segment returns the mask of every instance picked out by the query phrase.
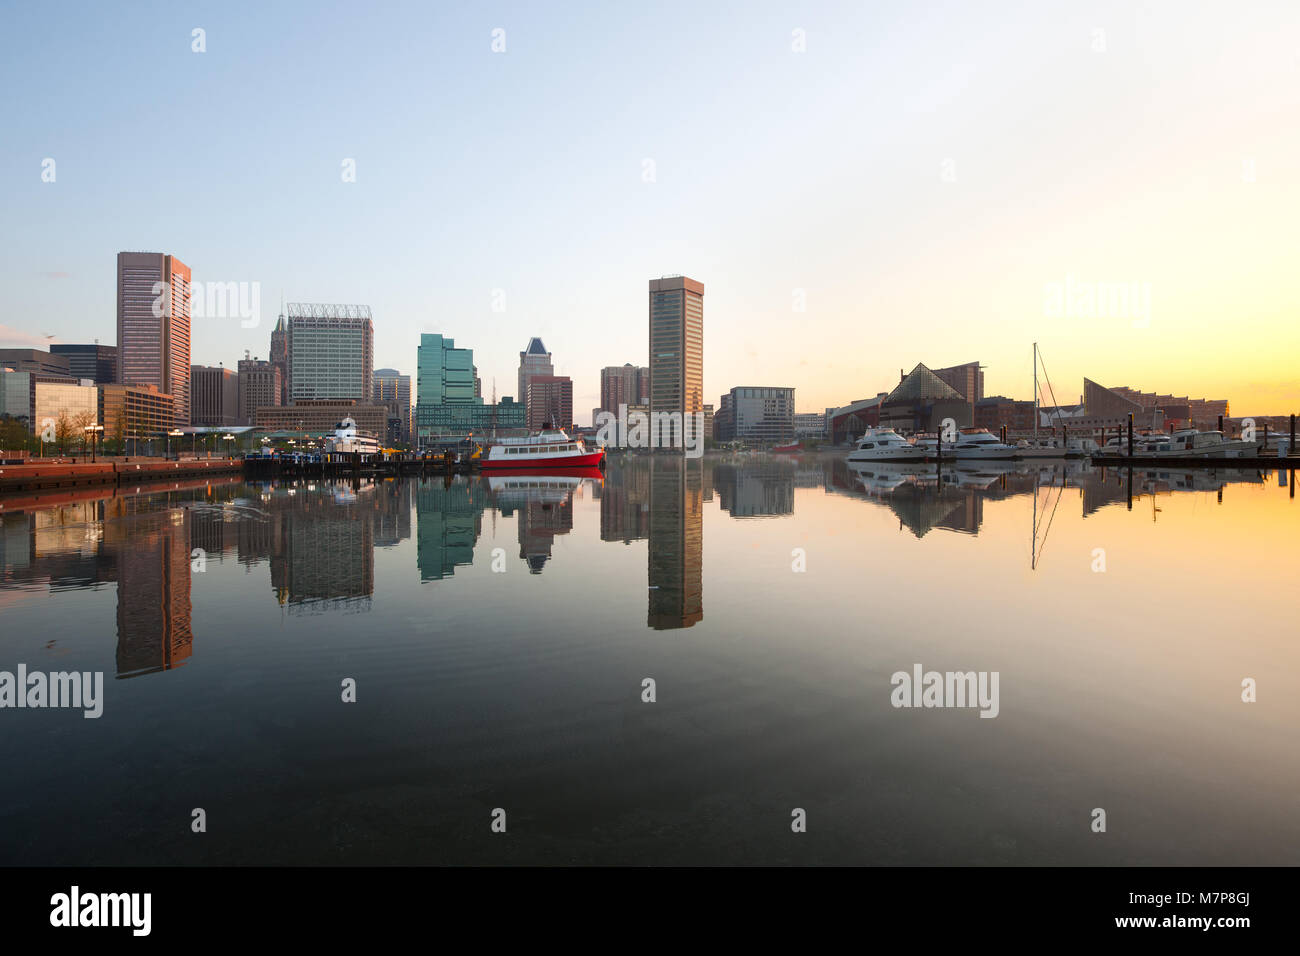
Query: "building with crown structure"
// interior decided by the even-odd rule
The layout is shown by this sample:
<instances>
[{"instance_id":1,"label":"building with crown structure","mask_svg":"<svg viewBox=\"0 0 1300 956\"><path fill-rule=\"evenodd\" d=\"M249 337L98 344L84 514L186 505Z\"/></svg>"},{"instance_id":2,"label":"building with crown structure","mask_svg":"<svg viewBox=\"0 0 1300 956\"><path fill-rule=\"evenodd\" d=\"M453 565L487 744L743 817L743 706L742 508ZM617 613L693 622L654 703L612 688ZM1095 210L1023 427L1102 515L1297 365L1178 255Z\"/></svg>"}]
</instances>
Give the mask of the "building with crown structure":
<instances>
[{"instance_id":1,"label":"building with crown structure","mask_svg":"<svg viewBox=\"0 0 1300 956\"><path fill-rule=\"evenodd\" d=\"M518 372L518 389L517 396L524 402L527 419L530 423L533 419L532 405L528 403L529 383L534 376L555 376L552 358L539 337L531 337L525 350L519 353L520 361Z\"/></svg>"}]
</instances>

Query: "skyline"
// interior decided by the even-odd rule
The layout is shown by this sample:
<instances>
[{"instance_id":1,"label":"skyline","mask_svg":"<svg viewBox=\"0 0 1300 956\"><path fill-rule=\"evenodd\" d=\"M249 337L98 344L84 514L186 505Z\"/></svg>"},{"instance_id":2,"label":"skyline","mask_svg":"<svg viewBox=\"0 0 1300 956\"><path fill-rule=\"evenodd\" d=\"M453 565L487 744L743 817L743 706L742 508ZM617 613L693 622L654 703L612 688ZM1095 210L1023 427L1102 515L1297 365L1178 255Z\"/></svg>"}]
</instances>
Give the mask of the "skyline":
<instances>
[{"instance_id":1,"label":"skyline","mask_svg":"<svg viewBox=\"0 0 1300 956\"><path fill-rule=\"evenodd\" d=\"M0 158L8 217L3 270L13 317L0 325L0 347L48 347L51 341L113 344L116 252L162 250L192 266L195 282L260 282L261 321L194 320L192 364L235 366L245 351L265 359L281 301L369 303L375 316L375 365L414 374L420 332L439 332L474 349L485 394L510 395L520 347L540 336L555 356L555 374L572 377L578 418L599 404L602 367L645 363L645 279L671 273L696 277L710 288L705 335L705 402L740 384L795 387L799 412L821 411L893 386L899 367L985 364L987 394L1031 398L1031 342L1039 342L1060 401L1073 402L1084 375L1106 384L1231 400L1233 414L1288 414L1300 394L1296 220L1300 133L1286 119L1300 102L1300 11L1280 9L1225 20L1213 8L1160 4L1134 12L1117 3L1064 14L1023 5L994 32L982 12L857 11L845 5L700 11L681 5L550 18L544 10L435 13L402 3L381 23L354 9L314 20L302 4L261 11L83 10L54 42L26 9L0 43L14 106ZM1051 311L1051 287L1068 283L1133 284L1150 313L1099 319ZM348 63L335 72L285 73L280 61ZM690 29L655 32L678 9ZM341 182L340 163L355 158L356 182ZM205 29L206 52L191 52L193 28ZM491 52L496 27L505 28L505 53ZM45 158L56 160L55 182L41 181ZM393 76L406 77L409 96L394 97Z\"/></svg>"}]
</instances>

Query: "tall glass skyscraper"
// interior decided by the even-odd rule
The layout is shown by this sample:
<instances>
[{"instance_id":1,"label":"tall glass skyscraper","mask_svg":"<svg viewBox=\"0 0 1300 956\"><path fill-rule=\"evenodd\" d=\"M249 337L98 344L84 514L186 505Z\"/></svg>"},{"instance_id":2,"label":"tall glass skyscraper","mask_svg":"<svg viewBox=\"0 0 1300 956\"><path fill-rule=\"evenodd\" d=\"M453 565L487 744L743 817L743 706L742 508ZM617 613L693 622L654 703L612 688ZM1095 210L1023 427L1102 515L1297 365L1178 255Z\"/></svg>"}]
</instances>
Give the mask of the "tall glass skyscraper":
<instances>
[{"instance_id":1,"label":"tall glass skyscraper","mask_svg":"<svg viewBox=\"0 0 1300 956\"><path fill-rule=\"evenodd\" d=\"M649 280L650 411L652 427L660 428L656 437L659 447L683 448L686 442L702 441L703 435L694 436L694 429L702 428L696 415L703 414L703 284L682 275ZM669 434L666 428L660 427L655 413L675 413L682 417L685 433Z\"/></svg>"}]
</instances>

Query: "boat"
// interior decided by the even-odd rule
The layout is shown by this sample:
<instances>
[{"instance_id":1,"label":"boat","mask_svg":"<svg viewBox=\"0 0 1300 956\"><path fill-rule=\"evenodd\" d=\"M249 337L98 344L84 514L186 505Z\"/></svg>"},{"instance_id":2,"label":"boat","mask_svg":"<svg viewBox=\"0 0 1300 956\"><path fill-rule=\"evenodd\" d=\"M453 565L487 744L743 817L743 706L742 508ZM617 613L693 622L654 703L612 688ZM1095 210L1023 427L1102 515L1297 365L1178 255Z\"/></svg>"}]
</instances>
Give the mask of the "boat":
<instances>
[{"instance_id":1,"label":"boat","mask_svg":"<svg viewBox=\"0 0 1300 956\"><path fill-rule=\"evenodd\" d=\"M325 440L325 453L333 455L356 454L367 456L375 456L380 453L381 447L376 437L359 431L354 419L348 417L335 424L334 435Z\"/></svg>"},{"instance_id":2,"label":"boat","mask_svg":"<svg viewBox=\"0 0 1300 956\"><path fill-rule=\"evenodd\" d=\"M925 460L926 450L906 441L891 428L872 428L867 430L855 444L855 448L847 456L848 462L891 461L897 462L910 461L917 462Z\"/></svg>"},{"instance_id":3,"label":"boat","mask_svg":"<svg viewBox=\"0 0 1300 956\"><path fill-rule=\"evenodd\" d=\"M798 441L791 443L773 446L771 450L774 453L796 453L802 451L802 447Z\"/></svg>"},{"instance_id":4,"label":"boat","mask_svg":"<svg viewBox=\"0 0 1300 956\"><path fill-rule=\"evenodd\" d=\"M477 462L482 470L535 471L542 469L567 468L599 468L604 464L605 452L603 448L590 449L581 438L572 438L562 429L544 425L541 430L526 437L501 439L481 450Z\"/></svg>"},{"instance_id":5,"label":"boat","mask_svg":"<svg viewBox=\"0 0 1300 956\"><path fill-rule=\"evenodd\" d=\"M1015 446L1003 443L985 428L962 428L959 433L957 440L947 447L940 446L941 457L959 460L992 460L1017 458L1020 450Z\"/></svg>"},{"instance_id":6,"label":"boat","mask_svg":"<svg viewBox=\"0 0 1300 956\"><path fill-rule=\"evenodd\" d=\"M1222 432L1217 430L1203 431L1190 428L1177 430L1168 436L1149 441L1141 451L1135 450L1135 455L1176 458L1189 457L1222 457L1226 458L1255 457L1258 453L1258 442L1226 439Z\"/></svg>"}]
</instances>

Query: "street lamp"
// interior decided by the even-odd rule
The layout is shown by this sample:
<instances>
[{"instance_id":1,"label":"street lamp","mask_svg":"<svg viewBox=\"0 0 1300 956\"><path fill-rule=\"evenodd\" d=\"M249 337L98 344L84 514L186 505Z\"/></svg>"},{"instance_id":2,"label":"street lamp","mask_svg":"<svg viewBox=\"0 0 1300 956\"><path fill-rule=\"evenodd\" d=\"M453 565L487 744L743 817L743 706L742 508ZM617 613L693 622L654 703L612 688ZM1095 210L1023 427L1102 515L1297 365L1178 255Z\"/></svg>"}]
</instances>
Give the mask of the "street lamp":
<instances>
[{"instance_id":1,"label":"street lamp","mask_svg":"<svg viewBox=\"0 0 1300 956\"><path fill-rule=\"evenodd\" d=\"M103 426L93 421L90 425L85 426L85 430L91 442L92 456L92 463L96 462L95 451L95 446L97 434L103 431Z\"/></svg>"},{"instance_id":2,"label":"street lamp","mask_svg":"<svg viewBox=\"0 0 1300 956\"><path fill-rule=\"evenodd\" d=\"M222 441L233 441L235 436L231 433L228 433L222 436Z\"/></svg>"},{"instance_id":3,"label":"street lamp","mask_svg":"<svg viewBox=\"0 0 1300 956\"><path fill-rule=\"evenodd\" d=\"M183 432L178 428L175 428L168 432L168 456L170 459L170 439L174 437L178 438L183 436ZM179 458L179 451L177 456Z\"/></svg>"}]
</instances>

